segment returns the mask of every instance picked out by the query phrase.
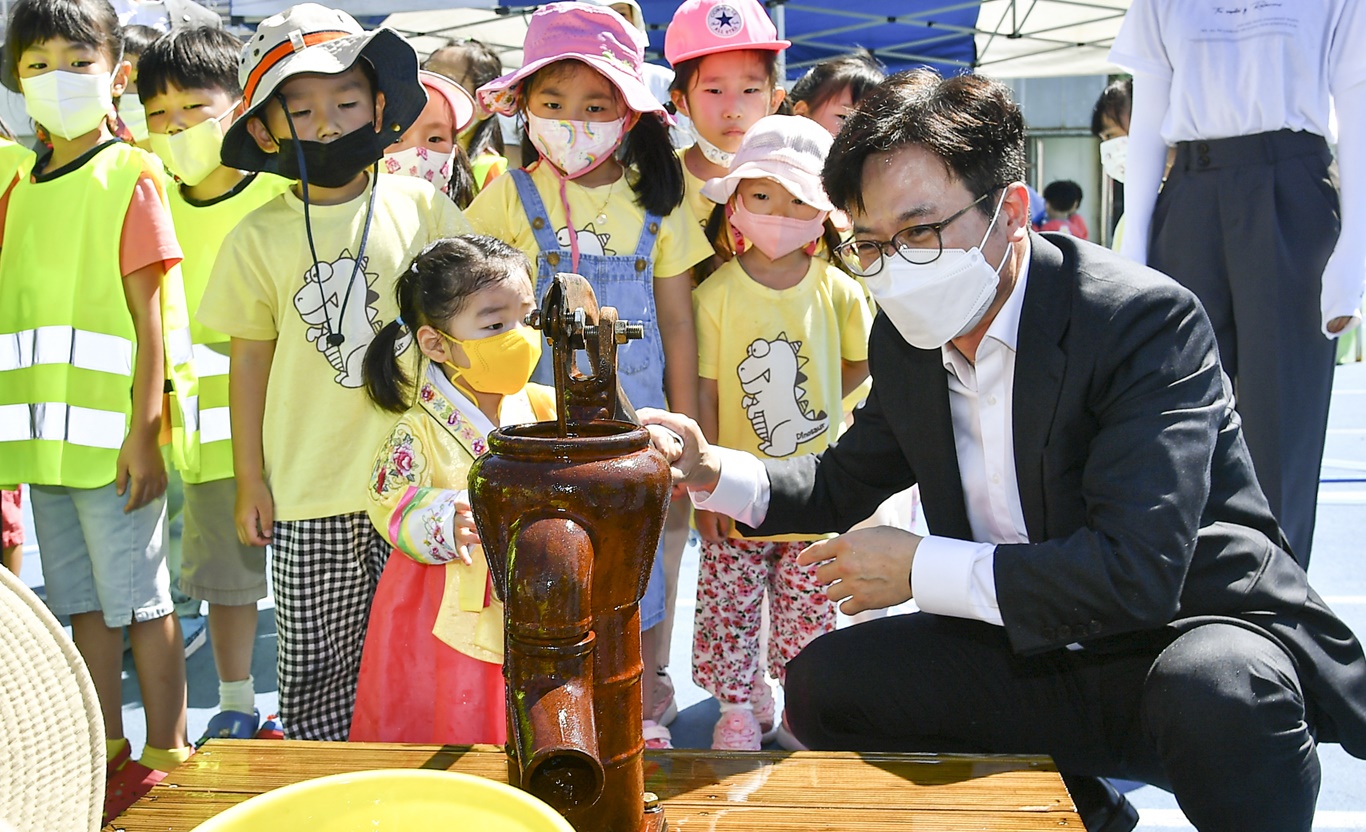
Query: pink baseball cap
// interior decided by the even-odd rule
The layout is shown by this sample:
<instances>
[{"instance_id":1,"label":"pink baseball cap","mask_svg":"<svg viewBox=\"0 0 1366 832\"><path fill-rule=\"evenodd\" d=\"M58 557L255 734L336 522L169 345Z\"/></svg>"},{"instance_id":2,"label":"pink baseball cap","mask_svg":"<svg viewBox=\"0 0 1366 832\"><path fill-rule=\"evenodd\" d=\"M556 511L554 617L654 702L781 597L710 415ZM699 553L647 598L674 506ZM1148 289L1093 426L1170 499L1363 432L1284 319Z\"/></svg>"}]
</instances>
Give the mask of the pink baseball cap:
<instances>
[{"instance_id":1,"label":"pink baseball cap","mask_svg":"<svg viewBox=\"0 0 1366 832\"><path fill-rule=\"evenodd\" d=\"M674 66L684 61L722 52L743 50L782 51L791 45L790 41L778 39L776 27L758 0L686 0L677 9L666 31L664 47L666 60Z\"/></svg>"},{"instance_id":2,"label":"pink baseball cap","mask_svg":"<svg viewBox=\"0 0 1366 832\"><path fill-rule=\"evenodd\" d=\"M507 116L514 115L518 107L519 90L523 81L542 67L563 60L576 60L586 64L607 78L620 92L629 108L637 113L658 112L668 117L664 107L643 81L644 52L647 44L646 36L612 9L579 2L557 2L539 8L530 19L523 47L523 66L482 86L477 91L478 100L488 111Z\"/></svg>"},{"instance_id":3,"label":"pink baseball cap","mask_svg":"<svg viewBox=\"0 0 1366 832\"><path fill-rule=\"evenodd\" d=\"M822 211L831 211L833 206L823 187L821 176L825 161L833 142L829 132L815 121L800 116L770 115L759 120L746 132L726 176L708 180L701 188L702 195L719 205L728 202L742 179L773 179L802 201Z\"/></svg>"}]
</instances>

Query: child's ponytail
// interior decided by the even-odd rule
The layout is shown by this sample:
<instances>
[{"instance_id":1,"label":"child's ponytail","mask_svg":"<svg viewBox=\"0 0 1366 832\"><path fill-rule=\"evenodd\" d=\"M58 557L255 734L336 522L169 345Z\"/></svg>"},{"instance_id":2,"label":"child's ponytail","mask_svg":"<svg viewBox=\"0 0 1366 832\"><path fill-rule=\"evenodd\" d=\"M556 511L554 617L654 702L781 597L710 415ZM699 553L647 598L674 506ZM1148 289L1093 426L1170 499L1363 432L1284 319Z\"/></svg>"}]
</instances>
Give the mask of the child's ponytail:
<instances>
[{"instance_id":1,"label":"child's ponytail","mask_svg":"<svg viewBox=\"0 0 1366 832\"><path fill-rule=\"evenodd\" d=\"M363 382L367 395L381 409L402 414L409 406L408 393L412 382L402 360L399 345L401 339L416 329L418 314L414 301L416 290L419 255L397 280L396 289L399 317L383 326L368 346L362 365Z\"/></svg>"},{"instance_id":2,"label":"child's ponytail","mask_svg":"<svg viewBox=\"0 0 1366 832\"><path fill-rule=\"evenodd\" d=\"M624 141L623 161L627 168L634 169L632 186L638 202L646 211L662 216L667 216L682 203L685 195L684 175L681 161L671 145L668 125L659 113L642 113Z\"/></svg>"}]
</instances>

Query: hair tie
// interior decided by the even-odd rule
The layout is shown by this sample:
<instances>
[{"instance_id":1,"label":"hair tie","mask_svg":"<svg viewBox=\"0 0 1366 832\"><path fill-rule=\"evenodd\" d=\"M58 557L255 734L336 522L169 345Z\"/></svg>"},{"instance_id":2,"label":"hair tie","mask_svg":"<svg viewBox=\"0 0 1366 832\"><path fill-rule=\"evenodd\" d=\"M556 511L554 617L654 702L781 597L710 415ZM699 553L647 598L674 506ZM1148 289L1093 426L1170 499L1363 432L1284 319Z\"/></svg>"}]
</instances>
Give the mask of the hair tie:
<instances>
[{"instance_id":1,"label":"hair tie","mask_svg":"<svg viewBox=\"0 0 1366 832\"><path fill-rule=\"evenodd\" d=\"M407 324L399 313L393 321L402 329L407 329Z\"/></svg>"}]
</instances>

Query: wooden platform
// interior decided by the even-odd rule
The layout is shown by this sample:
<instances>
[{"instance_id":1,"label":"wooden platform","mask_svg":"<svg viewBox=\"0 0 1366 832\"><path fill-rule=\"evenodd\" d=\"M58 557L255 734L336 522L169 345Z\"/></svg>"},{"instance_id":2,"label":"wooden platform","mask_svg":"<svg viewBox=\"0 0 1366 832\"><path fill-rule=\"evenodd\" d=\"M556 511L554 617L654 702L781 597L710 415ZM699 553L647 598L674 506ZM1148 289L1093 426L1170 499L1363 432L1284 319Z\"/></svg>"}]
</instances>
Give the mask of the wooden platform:
<instances>
[{"instance_id":1,"label":"wooden platform","mask_svg":"<svg viewBox=\"0 0 1366 832\"><path fill-rule=\"evenodd\" d=\"M647 787L663 800L670 830L707 830L718 832L837 830L844 832L959 832L963 830L1083 830L1080 818L1050 759L1042 757L865 754L814 752L784 753L748 753L677 750L646 752ZM338 773L389 768L420 768L458 771L506 782L506 759L501 748L275 741L214 741L207 745L112 824L105 827L106 832L188 832L203 821L252 796L302 780Z\"/></svg>"}]
</instances>

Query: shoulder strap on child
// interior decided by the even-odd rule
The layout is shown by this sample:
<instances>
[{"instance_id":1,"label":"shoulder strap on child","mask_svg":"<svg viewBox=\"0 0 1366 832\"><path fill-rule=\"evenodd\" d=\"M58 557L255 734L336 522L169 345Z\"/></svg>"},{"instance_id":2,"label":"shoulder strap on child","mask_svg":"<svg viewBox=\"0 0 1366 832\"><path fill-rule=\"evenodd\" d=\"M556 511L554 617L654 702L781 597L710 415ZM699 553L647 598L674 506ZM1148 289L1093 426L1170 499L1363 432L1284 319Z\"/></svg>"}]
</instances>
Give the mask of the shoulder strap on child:
<instances>
[{"instance_id":1,"label":"shoulder strap on child","mask_svg":"<svg viewBox=\"0 0 1366 832\"><path fill-rule=\"evenodd\" d=\"M526 170L518 168L508 172L512 177L525 213L537 244L542 253L562 250L551 224L547 211L531 176Z\"/></svg>"},{"instance_id":2,"label":"shoulder strap on child","mask_svg":"<svg viewBox=\"0 0 1366 832\"><path fill-rule=\"evenodd\" d=\"M658 237L661 223L661 217L651 212L646 211L640 235L634 256L638 259L650 260Z\"/></svg>"}]
</instances>

